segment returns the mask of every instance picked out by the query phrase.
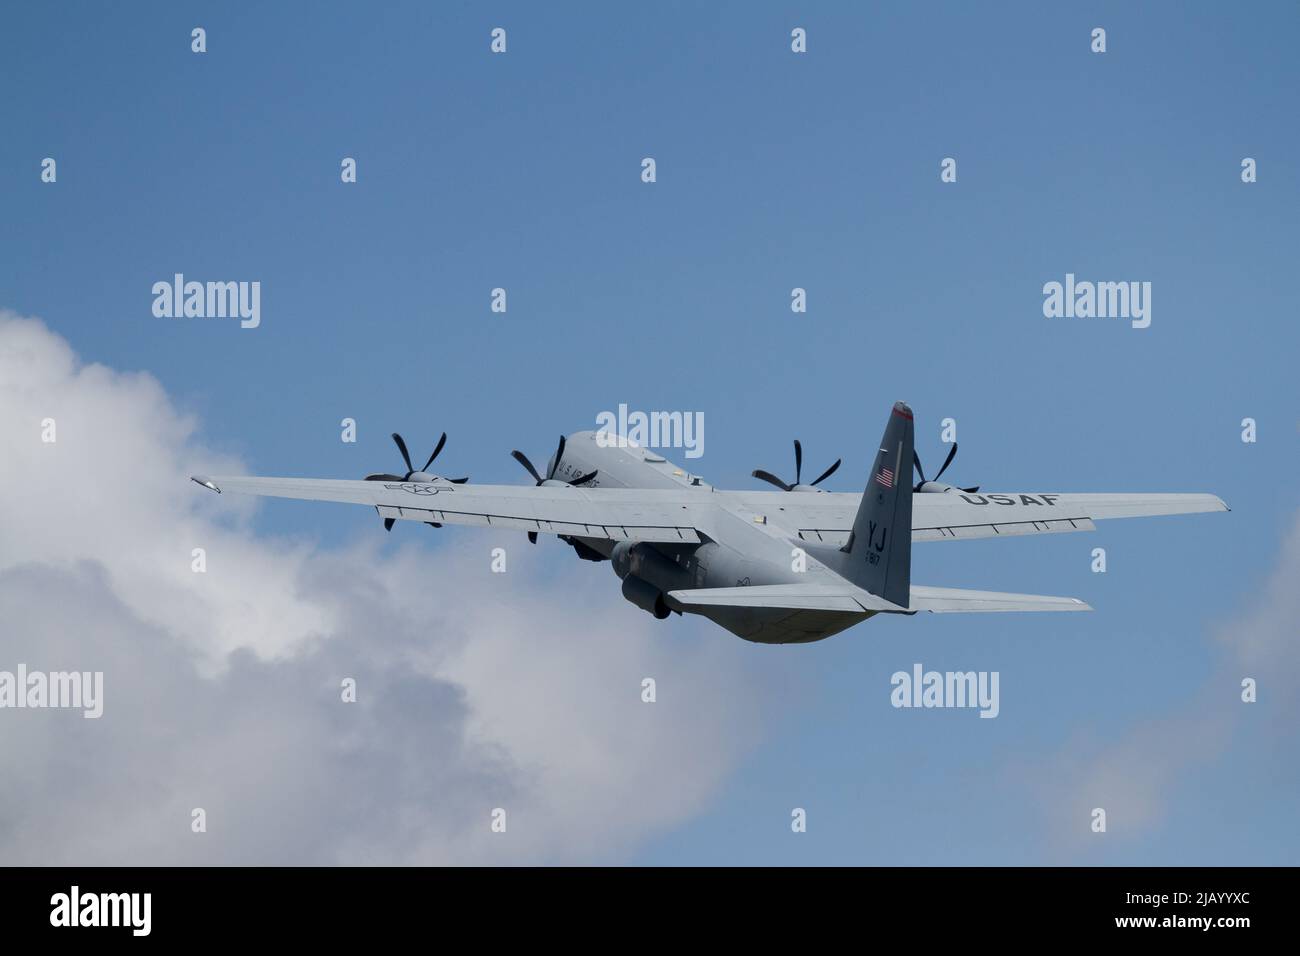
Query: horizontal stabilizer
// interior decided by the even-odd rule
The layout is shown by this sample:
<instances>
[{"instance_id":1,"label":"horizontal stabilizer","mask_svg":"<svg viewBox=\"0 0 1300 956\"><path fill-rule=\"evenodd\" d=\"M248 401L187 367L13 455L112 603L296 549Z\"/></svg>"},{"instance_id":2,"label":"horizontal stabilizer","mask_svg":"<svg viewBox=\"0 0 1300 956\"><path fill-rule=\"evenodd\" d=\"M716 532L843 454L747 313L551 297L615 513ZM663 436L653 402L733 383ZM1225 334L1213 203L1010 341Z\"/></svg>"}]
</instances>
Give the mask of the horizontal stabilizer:
<instances>
[{"instance_id":1,"label":"horizontal stabilizer","mask_svg":"<svg viewBox=\"0 0 1300 956\"><path fill-rule=\"evenodd\" d=\"M910 610L916 611L921 610L939 613L968 612L1072 611L1087 611L1092 609L1087 603L1075 598L921 586L913 585L910 590Z\"/></svg>"},{"instance_id":2,"label":"horizontal stabilizer","mask_svg":"<svg viewBox=\"0 0 1300 956\"><path fill-rule=\"evenodd\" d=\"M921 586L915 585L910 588L910 608L900 607L847 583L841 584L791 584L670 591L669 596L685 607L742 607L837 611L856 613L872 612L899 613L926 611L941 613L974 612L1079 611L1093 610L1088 604L1076 598Z\"/></svg>"},{"instance_id":3,"label":"horizontal stabilizer","mask_svg":"<svg viewBox=\"0 0 1300 956\"><path fill-rule=\"evenodd\" d=\"M859 613L874 611L904 612L908 610L847 583L840 585L798 584L766 585L670 591L668 596L686 607L744 607L836 611Z\"/></svg>"}]
</instances>

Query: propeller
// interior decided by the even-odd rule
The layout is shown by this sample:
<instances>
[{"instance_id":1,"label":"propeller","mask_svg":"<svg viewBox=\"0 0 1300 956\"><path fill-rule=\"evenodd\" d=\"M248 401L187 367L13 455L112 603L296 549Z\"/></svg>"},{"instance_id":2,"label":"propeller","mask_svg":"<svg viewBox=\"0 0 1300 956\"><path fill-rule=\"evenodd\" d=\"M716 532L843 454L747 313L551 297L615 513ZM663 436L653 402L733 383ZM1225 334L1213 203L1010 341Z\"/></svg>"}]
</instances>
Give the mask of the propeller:
<instances>
[{"instance_id":1,"label":"propeller","mask_svg":"<svg viewBox=\"0 0 1300 956\"><path fill-rule=\"evenodd\" d=\"M565 436L561 436L549 469L545 478L542 477L532 463L524 453L518 450L513 450L511 454L529 473L534 479L537 486L541 486L545 484L578 486L588 483L597 477L599 471L594 471L580 476L571 480L559 479L555 477L564 453L566 442ZM538 537L538 533L531 530L528 534L529 542L536 544Z\"/></svg>"},{"instance_id":2,"label":"propeller","mask_svg":"<svg viewBox=\"0 0 1300 956\"><path fill-rule=\"evenodd\" d=\"M752 472L753 477L766 481L780 488L784 491L810 491L831 475L840 467L842 460L838 459L824 472L817 479L806 485L801 482L802 454L801 443L796 439L794 443L796 470L795 482L791 484L784 481L771 473L761 469L757 469Z\"/></svg>"},{"instance_id":3,"label":"propeller","mask_svg":"<svg viewBox=\"0 0 1300 956\"><path fill-rule=\"evenodd\" d=\"M932 480L927 480L919 457L914 450L913 456L915 468L920 477L920 481L914 486L914 492L923 493L945 492L953 489L953 486L938 482L941 476L953 460L957 451L957 443L953 442L943 464ZM980 486L966 488L956 489L968 493L977 493Z\"/></svg>"},{"instance_id":4,"label":"propeller","mask_svg":"<svg viewBox=\"0 0 1300 956\"><path fill-rule=\"evenodd\" d=\"M399 433L394 432L391 437L397 446L407 468L405 475L385 473L367 475L365 480L370 481L421 482L430 482L440 477L429 473L428 469L446 444L447 434L443 432L436 446L423 467L418 470L414 469L406 443ZM396 519L392 518L384 518L385 530L391 531ZM469 479L465 477L456 479L443 479L458 484L465 484ZM426 522L436 527L440 525L431 522Z\"/></svg>"}]
</instances>

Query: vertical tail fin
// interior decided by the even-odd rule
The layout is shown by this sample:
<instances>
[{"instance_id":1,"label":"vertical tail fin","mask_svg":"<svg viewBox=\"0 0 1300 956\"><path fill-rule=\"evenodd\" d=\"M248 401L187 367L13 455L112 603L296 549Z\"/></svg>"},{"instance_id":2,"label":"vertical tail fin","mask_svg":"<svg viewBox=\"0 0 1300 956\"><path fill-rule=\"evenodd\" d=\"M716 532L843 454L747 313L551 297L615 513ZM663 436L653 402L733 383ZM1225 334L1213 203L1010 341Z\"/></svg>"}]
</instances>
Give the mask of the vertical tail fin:
<instances>
[{"instance_id":1,"label":"vertical tail fin","mask_svg":"<svg viewBox=\"0 0 1300 956\"><path fill-rule=\"evenodd\" d=\"M852 582L874 594L902 607L908 607L910 597L910 556L912 536L912 492L911 473L914 443L913 413L905 403L897 402L894 406L873 464L848 543L841 549L845 554L844 573Z\"/></svg>"}]
</instances>

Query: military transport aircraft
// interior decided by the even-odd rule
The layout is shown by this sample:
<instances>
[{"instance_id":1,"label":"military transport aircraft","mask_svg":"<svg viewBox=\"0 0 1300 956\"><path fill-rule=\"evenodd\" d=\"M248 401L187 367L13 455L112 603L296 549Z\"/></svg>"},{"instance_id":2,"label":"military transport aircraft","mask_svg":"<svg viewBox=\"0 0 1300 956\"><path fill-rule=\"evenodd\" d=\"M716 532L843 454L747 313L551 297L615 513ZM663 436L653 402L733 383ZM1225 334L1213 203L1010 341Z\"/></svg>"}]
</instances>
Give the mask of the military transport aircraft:
<instances>
[{"instance_id":1,"label":"military transport aircraft","mask_svg":"<svg viewBox=\"0 0 1300 956\"><path fill-rule=\"evenodd\" d=\"M1093 530L1094 520L1229 510L1222 499L1210 494L1156 494L980 493L977 487L961 489L937 481L956 453L955 442L935 479L927 480L914 450L913 412L902 402L895 403L862 494L824 492L816 486L839 467L839 460L810 485L801 483L802 449L796 440L796 478L792 484L762 470L753 473L781 491L719 491L649 450L606 432L580 432L561 439L544 477L520 451L512 453L535 479L535 486L468 485L465 479L446 479L427 471L445 443L445 433L422 470L414 469L404 440L393 434L407 467L405 474L374 474L363 480L196 476L192 479L212 491L373 505L389 530L397 520L519 529L536 543L538 533L555 534L588 561L610 560L627 600L662 620L675 612L701 614L746 640L765 643L800 643L821 640L880 613L1091 610L1079 599L912 585L910 578L911 543ZM921 479L914 487L909 477L913 463Z\"/></svg>"}]
</instances>

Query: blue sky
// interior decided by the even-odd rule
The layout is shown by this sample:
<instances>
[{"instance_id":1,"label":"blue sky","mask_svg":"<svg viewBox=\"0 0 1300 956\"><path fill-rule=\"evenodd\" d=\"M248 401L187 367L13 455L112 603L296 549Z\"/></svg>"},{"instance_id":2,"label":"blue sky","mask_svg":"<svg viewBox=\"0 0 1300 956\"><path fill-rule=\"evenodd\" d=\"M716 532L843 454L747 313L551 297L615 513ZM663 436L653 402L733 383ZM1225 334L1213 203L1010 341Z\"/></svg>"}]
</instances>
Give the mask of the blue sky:
<instances>
[{"instance_id":1,"label":"blue sky","mask_svg":"<svg viewBox=\"0 0 1300 956\"><path fill-rule=\"evenodd\" d=\"M809 473L843 455L830 489L858 491L892 401L913 404L922 460L938 467L940 419L956 418L961 450L946 478L995 490L1216 492L1233 514L1103 524L1096 534L917 547L913 579L927 584L1078 595L1098 608L1092 615L1003 615L874 621L815 646L738 649L771 692L774 719L743 765L695 817L648 838L620 860L656 863L1296 863L1296 739L1253 733L1248 712L1222 752L1174 772L1152 824L1076 846L1044 823L1036 770L1194 707L1204 692L1232 697L1221 633L1258 597L1296 513L1297 58L1296 5L1074 4L512 4L250 5L85 3L10 7L1 29L0 307L40 317L88 360L152 374L200 422L203 440L263 473L353 477L399 464L387 433L402 431L420 458L443 429L451 436L439 464L487 483L521 480L511 447L544 461L559 434L593 426L598 412L619 407L703 411L706 455L691 466L719 487L753 487L752 468L791 472L790 439L803 439ZM934 668L1001 671L1002 716L893 710L888 675L917 661ZM172 276L262 281L262 327L154 318L150 286ZM1070 271L1081 279L1151 281L1153 324L1043 318L1041 286ZM275 502L260 509L259 529L337 544L375 533L372 512ZM429 574L474 540L471 534L397 531L428 553ZM735 641L704 622L672 622L669 642ZM809 833L790 833L789 809L808 808ZM490 29L508 30L508 54L488 53ZM337 440L343 416L360 423L355 446ZM791 28L807 28L809 53L790 53ZM1091 548L1107 548L1109 573L1090 573ZM357 184L338 181L343 156L358 160ZM193 26L207 28L208 53L189 52ZM39 182L44 156L58 159L58 183ZM495 286L508 289L508 313L488 311ZM942 158L957 158L958 182L939 182ZM1259 182L1240 182L1242 157L1257 159ZM807 314L789 310L794 286L808 289ZM1259 442L1240 441L1242 418L1258 420ZM1107 53L1088 50L1094 26L1107 29ZM658 182L640 182L644 156L656 158Z\"/></svg>"}]
</instances>

